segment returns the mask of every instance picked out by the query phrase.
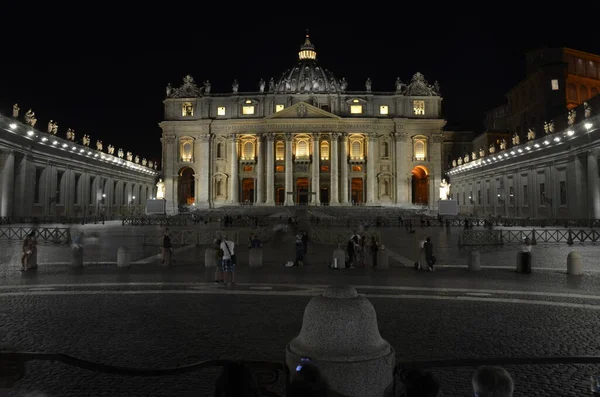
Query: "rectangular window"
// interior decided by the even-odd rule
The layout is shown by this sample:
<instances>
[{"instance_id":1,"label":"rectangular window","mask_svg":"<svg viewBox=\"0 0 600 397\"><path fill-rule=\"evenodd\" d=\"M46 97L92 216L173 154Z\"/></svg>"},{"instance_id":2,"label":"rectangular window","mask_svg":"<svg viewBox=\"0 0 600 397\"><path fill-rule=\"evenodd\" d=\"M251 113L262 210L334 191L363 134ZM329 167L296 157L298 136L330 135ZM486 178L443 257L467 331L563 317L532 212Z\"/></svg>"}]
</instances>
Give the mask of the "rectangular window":
<instances>
[{"instance_id":1,"label":"rectangular window","mask_svg":"<svg viewBox=\"0 0 600 397\"><path fill-rule=\"evenodd\" d=\"M567 194L566 181L561 181L559 182L560 198L560 205L567 205Z\"/></svg>"},{"instance_id":2,"label":"rectangular window","mask_svg":"<svg viewBox=\"0 0 600 397\"><path fill-rule=\"evenodd\" d=\"M275 107L275 112L278 112L284 109L286 107L282 104L276 104Z\"/></svg>"},{"instance_id":3,"label":"rectangular window","mask_svg":"<svg viewBox=\"0 0 600 397\"><path fill-rule=\"evenodd\" d=\"M362 105L351 105L350 109L350 113L353 114L362 114Z\"/></svg>"},{"instance_id":4,"label":"rectangular window","mask_svg":"<svg viewBox=\"0 0 600 397\"><path fill-rule=\"evenodd\" d=\"M226 114L226 108L224 106L221 106L217 107L217 115L220 116L225 116Z\"/></svg>"},{"instance_id":5,"label":"rectangular window","mask_svg":"<svg viewBox=\"0 0 600 397\"><path fill-rule=\"evenodd\" d=\"M557 79L552 79L551 82L551 86L552 90L559 90L559 84Z\"/></svg>"},{"instance_id":6,"label":"rectangular window","mask_svg":"<svg viewBox=\"0 0 600 397\"><path fill-rule=\"evenodd\" d=\"M320 167L320 171L323 172L329 172L329 166L325 165L323 165Z\"/></svg>"},{"instance_id":7,"label":"rectangular window","mask_svg":"<svg viewBox=\"0 0 600 397\"><path fill-rule=\"evenodd\" d=\"M380 114L383 115L387 115L389 113L389 109L387 105L381 105L379 109L380 109Z\"/></svg>"},{"instance_id":8,"label":"rectangular window","mask_svg":"<svg viewBox=\"0 0 600 397\"><path fill-rule=\"evenodd\" d=\"M422 100L414 100L413 103L413 110L415 115L424 115L425 113L425 102Z\"/></svg>"},{"instance_id":9,"label":"rectangular window","mask_svg":"<svg viewBox=\"0 0 600 397\"><path fill-rule=\"evenodd\" d=\"M40 203L40 199L41 181L41 177L43 172L43 168L36 168L35 180L34 193L34 203Z\"/></svg>"},{"instance_id":10,"label":"rectangular window","mask_svg":"<svg viewBox=\"0 0 600 397\"><path fill-rule=\"evenodd\" d=\"M285 172L285 167L282 165L277 165L276 168L276 172Z\"/></svg>"},{"instance_id":11,"label":"rectangular window","mask_svg":"<svg viewBox=\"0 0 600 397\"><path fill-rule=\"evenodd\" d=\"M362 166L358 165L353 165L352 168L352 172L362 172Z\"/></svg>"},{"instance_id":12,"label":"rectangular window","mask_svg":"<svg viewBox=\"0 0 600 397\"><path fill-rule=\"evenodd\" d=\"M512 207L514 204L514 189L511 185L509 188L509 203Z\"/></svg>"},{"instance_id":13,"label":"rectangular window","mask_svg":"<svg viewBox=\"0 0 600 397\"><path fill-rule=\"evenodd\" d=\"M544 205L546 200L545 195L545 185L544 183L540 183L539 187L540 197L540 204Z\"/></svg>"},{"instance_id":14,"label":"rectangular window","mask_svg":"<svg viewBox=\"0 0 600 397\"><path fill-rule=\"evenodd\" d=\"M242 114L245 115L251 115L255 114L255 106L243 106L242 109Z\"/></svg>"},{"instance_id":15,"label":"rectangular window","mask_svg":"<svg viewBox=\"0 0 600 397\"><path fill-rule=\"evenodd\" d=\"M185 117L192 117L193 115L193 105L190 103L184 103L182 106L182 116Z\"/></svg>"},{"instance_id":16,"label":"rectangular window","mask_svg":"<svg viewBox=\"0 0 600 397\"><path fill-rule=\"evenodd\" d=\"M524 185L523 186L523 205L528 205L528 185L526 184Z\"/></svg>"}]
</instances>

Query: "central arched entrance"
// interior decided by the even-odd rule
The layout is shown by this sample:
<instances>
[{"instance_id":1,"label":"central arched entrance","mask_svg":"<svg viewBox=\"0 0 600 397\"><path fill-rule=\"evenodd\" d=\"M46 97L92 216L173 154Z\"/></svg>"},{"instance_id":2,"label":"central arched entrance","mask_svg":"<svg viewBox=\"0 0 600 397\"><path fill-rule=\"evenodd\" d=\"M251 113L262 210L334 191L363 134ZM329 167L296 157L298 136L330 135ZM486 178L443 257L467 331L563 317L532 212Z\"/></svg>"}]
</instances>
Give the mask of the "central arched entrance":
<instances>
[{"instance_id":1,"label":"central arched entrance","mask_svg":"<svg viewBox=\"0 0 600 397\"><path fill-rule=\"evenodd\" d=\"M351 199L353 204L359 204L364 202L363 195L364 195L363 182L363 178L352 178L351 181Z\"/></svg>"},{"instance_id":2,"label":"central arched entrance","mask_svg":"<svg viewBox=\"0 0 600 397\"><path fill-rule=\"evenodd\" d=\"M255 190L254 186L256 181L252 178L244 178L242 181L242 199L243 203L254 203L254 196Z\"/></svg>"},{"instance_id":3,"label":"central arched entrance","mask_svg":"<svg viewBox=\"0 0 600 397\"><path fill-rule=\"evenodd\" d=\"M296 179L296 193L297 191L296 203L299 205L307 205L309 201L309 181L307 177L301 177Z\"/></svg>"},{"instance_id":4,"label":"central arched entrance","mask_svg":"<svg viewBox=\"0 0 600 397\"><path fill-rule=\"evenodd\" d=\"M426 167L420 165L412 168L412 181L411 185L412 195L412 204L418 204L427 205L429 201L429 173Z\"/></svg>"},{"instance_id":5,"label":"central arched entrance","mask_svg":"<svg viewBox=\"0 0 600 397\"><path fill-rule=\"evenodd\" d=\"M189 167L184 167L180 169L178 179L178 199L177 201L179 205L193 205L195 200L195 174L193 169Z\"/></svg>"}]
</instances>

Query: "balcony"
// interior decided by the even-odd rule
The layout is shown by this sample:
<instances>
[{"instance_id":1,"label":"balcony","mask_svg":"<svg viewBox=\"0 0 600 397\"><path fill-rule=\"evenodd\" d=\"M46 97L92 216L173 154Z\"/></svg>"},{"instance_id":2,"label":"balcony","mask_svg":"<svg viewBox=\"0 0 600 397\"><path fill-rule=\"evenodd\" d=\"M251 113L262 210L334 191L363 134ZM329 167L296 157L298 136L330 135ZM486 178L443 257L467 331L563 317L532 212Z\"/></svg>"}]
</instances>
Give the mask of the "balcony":
<instances>
[{"instance_id":1,"label":"balcony","mask_svg":"<svg viewBox=\"0 0 600 397\"><path fill-rule=\"evenodd\" d=\"M296 164L310 164L312 161L312 155L306 155L300 156L294 155L293 158L293 162Z\"/></svg>"}]
</instances>

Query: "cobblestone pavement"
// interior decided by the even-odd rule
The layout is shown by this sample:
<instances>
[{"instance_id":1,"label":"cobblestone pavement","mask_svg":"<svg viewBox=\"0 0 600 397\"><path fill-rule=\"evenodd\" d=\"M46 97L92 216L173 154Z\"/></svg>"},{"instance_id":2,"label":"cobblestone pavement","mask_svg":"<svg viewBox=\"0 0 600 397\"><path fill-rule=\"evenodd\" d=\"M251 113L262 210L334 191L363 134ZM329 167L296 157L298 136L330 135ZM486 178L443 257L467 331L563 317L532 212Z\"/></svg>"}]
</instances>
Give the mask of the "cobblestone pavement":
<instances>
[{"instance_id":1,"label":"cobblestone pavement","mask_svg":"<svg viewBox=\"0 0 600 397\"><path fill-rule=\"evenodd\" d=\"M17 350L59 352L91 361L129 367L158 368L174 367L212 358L228 358L282 362L286 344L297 335L301 327L303 311L310 298L323 290L313 285L258 285L242 283L232 289L205 283L190 284L169 285L34 287L11 287L0 292L0 346ZM597 334L600 304L597 300L553 296L555 304L547 305L536 303L539 297L501 293L492 296L455 291L411 291L374 286L358 288L359 292L366 294L376 309L381 335L395 347L398 361L503 357L587 355L600 355ZM210 395L216 375L214 371L156 378L141 378L103 375L50 362L34 362L27 365L27 375L15 385L11 395L22 396L29 392L40 391L49 396L183 396ZM589 376L600 372L600 366L577 365L507 367L515 378L517 389L515 396L586 396ZM435 370L444 388L444 396L470 396L470 376L474 368ZM566 302L574 303L570 306L559 305ZM577 299L586 304L577 305Z\"/></svg>"}]
</instances>

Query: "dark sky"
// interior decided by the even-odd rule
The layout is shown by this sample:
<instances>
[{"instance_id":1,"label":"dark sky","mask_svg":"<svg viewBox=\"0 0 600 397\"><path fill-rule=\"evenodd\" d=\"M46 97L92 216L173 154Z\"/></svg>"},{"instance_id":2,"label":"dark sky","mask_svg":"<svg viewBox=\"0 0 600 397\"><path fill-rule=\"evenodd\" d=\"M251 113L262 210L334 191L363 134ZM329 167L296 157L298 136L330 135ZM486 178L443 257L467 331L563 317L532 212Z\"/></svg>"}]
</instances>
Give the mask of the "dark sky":
<instances>
[{"instance_id":1,"label":"dark sky","mask_svg":"<svg viewBox=\"0 0 600 397\"><path fill-rule=\"evenodd\" d=\"M85 133L96 139L153 160L160 160L160 127L166 83L180 86L184 74L190 74L199 82L210 79L213 92L230 92L232 79L238 78L241 91L257 90L258 79L278 78L283 71L294 65L305 31L308 27L321 65L349 82L348 90L362 90L367 76L373 80L373 91L392 91L397 76L406 81L419 70L431 84L438 79L442 91L444 115L451 130L481 130L484 111L504 102L504 93L524 77L524 51L541 46L565 46L600 54L600 41L592 30L568 29L559 23L558 9L532 15L512 16L509 4L498 4L488 10L475 10L453 6L446 9L403 2L398 11L382 3L360 3L365 9L353 14L341 12L350 2L341 7L317 3L292 3L292 10L279 11L282 5L262 4L259 10L239 8L235 3L222 2L196 9L185 2L172 2L155 9L143 2L137 9L127 5L89 2L79 8L61 8L55 5L43 9L23 1L21 7L4 14L1 30L4 54L0 63L0 113L10 115L12 104L18 102L23 113L31 107L36 113L40 129L45 130L48 119L58 120L60 135L69 127L75 129L78 139Z\"/></svg>"}]
</instances>

